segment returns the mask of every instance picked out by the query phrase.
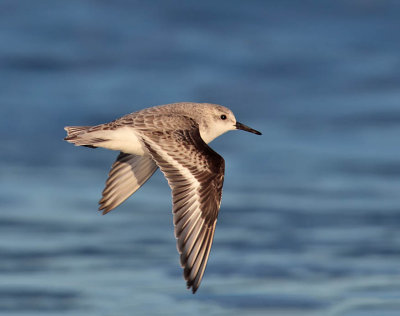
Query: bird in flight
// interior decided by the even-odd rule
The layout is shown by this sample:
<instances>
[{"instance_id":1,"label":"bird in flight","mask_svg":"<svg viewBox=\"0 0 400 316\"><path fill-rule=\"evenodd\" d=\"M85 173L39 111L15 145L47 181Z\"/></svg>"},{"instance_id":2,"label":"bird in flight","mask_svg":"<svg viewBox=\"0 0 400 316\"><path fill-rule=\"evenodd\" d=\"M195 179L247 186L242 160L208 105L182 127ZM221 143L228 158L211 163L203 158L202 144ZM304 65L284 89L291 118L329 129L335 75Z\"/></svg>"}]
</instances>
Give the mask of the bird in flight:
<instances>
[{"instance_id":1,"label":"bird in flight","mask_svg":"<svg viewBox=\"0 0 400 316\"><path fill-rule=\"evenodd\" d=\"M214 104L181 102L147 108L124 116L109 123L93 126L65 126L67 134L65 140L78 146L84 146L92 148L102 147L120 152L110 171L99 205L104 215L114 209L134 193L160 168L167 180L172 191L174 231L181 264L188 289L195 293L200 285L207 263L212 243L221 201L225 164L224 159L206 144L229 130L242 130L259 135L261 133L237 121L231 110L223 106Z\"/></svg>"}]
</instances>

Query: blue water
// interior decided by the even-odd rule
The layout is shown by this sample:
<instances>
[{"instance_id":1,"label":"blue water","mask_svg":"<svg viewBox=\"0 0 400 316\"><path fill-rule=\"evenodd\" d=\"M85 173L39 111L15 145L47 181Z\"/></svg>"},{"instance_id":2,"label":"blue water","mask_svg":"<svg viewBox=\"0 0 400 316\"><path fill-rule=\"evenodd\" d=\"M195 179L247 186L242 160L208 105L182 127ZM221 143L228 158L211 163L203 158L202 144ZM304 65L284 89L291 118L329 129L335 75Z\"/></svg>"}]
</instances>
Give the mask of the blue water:
<instances>
[{"instance_id":1,"label":"blue water","mask_svg":"<svg viewBox=\"0 0 400 316\"><path fill-rule=\"evenodd\" d=\"M338 315L377 316L400 315L400 2L379 0L295 1L55 1L3 0L0 5L0 274L0 315L94 315ZM241 122L263 132L263 136L231 131L210 144L226 159L226 174L222 205L208 267L198 293L192 295L185 287L173 236L170 193L167 183L159 172L129 200L108 215L102 217L96 210L107 173L117 153L98 149L78 148L62 141L64 125L90 125L106 122L141 108L180 101L211 102L229 106Z\"/></svg>"}]
</instances>

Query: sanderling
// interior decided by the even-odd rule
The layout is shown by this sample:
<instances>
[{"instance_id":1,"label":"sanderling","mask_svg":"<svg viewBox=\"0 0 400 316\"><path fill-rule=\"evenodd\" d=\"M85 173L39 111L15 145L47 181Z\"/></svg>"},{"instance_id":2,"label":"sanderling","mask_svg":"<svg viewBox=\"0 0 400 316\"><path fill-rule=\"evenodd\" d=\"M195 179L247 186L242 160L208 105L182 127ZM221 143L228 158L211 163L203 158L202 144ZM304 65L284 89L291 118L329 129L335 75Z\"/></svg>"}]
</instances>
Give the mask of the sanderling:
<instances>
[{"instance_id":1,"label":"sanderling","mask_svg":"<svg viewBox=\"0 0 400 316\"><path fill-rule=\"evenodd\" d=\"M237 121L232 111L225 107L213 104L188 103L184 102L147 108L124 116L109 123L93 126L73 126L65 127L67 134L65 140L76 145L94 148L99 147L121 151L111 169L98 207L105 214L118 206L143 185L159 167L166 178L172 191L174 230L181 264L188 289L195 293L201 282L210 252L221 201L225 163L223 158L206 144L227 131L238 129L261 135L261 133Z\"/></svg>"}]
</instances>

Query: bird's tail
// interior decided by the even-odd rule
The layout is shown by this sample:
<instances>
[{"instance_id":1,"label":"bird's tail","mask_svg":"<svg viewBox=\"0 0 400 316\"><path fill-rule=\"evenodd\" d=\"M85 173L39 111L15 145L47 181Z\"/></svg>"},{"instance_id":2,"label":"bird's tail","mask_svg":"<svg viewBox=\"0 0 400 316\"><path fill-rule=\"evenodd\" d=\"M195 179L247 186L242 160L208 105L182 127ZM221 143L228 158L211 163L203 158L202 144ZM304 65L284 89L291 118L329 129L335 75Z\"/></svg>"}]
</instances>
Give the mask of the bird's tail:
<instances>
[{"instance_id":1,"label":"bird's tail","mask_svg":"<svg viewBox=\"0 0 400 316\"><path fill-rule=\"evenodd\" d=\"M63 128L67 131L67 136L63 139L67 141L67 142L75 144L75 146L83 146L93 148L97 148L96 144L104 141L104 139L97 137L96 133L92 133L91 129L94 128L91 126L68 126Z\"/></svg>"}]
</instances>

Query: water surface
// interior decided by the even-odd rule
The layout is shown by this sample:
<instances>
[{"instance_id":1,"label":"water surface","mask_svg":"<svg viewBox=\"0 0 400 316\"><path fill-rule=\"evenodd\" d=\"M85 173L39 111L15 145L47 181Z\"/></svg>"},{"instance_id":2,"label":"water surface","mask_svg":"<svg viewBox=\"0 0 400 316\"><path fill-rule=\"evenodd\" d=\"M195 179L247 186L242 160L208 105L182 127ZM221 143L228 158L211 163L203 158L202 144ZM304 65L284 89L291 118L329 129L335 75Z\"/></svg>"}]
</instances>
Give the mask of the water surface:
<instances>
[{"instance_id":1,"label":"water surface","mask_svg":"<svg viewBox=\"0 0 400 316\"><path fill-rule=\"evenodd\" d=\"M192 315L334 315L379 316L398 315L400 308L400 91L399 58L400 4L396 1L307 1L151 2L122 1L104 2L74 1L9 1L0 4L0 144L2 149L0 169L0 313L6 315ZM261 137L241 132L230 132L210 144L226 159L226 174L222 205L208 267L199 292L193 295L185 289L173 236L170 193L166 180L158 173L128 201L105 217L96 212L97 202L116 153L75 147L62 141L65 125L87 125L103 123L143 107L180 101L211 102L230 106L240 121L264 132Z\"/></svg>"}]
</instances>

